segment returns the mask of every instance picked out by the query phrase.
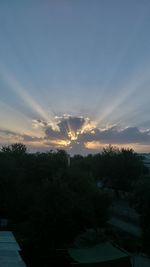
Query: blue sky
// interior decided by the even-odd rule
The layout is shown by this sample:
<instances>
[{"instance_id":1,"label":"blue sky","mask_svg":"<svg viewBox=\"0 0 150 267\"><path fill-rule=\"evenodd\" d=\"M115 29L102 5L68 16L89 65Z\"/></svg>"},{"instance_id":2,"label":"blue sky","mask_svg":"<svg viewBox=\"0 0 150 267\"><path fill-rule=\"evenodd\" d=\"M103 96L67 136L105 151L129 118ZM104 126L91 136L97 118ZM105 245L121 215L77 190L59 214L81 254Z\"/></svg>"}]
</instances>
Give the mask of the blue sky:
<instances>
[{"instance_id":1,"label":"blue sky","mask_svg":"<svg viewBox=\"0 0 150 267\"><path fill-rule=\"evenodd\" d=\"M35 0L15 1L1 0L0 5L0 145L9 144L13 142L25 142L32 150L56 148L65 148L74 153L82 153L99 151L102 147L110 143L117 146L132 147L137 151L150 151L150 107L149 103L150 95L150 0L144 0L113 0L79 0L41 1Z\"/></svg>"}]
</instances>

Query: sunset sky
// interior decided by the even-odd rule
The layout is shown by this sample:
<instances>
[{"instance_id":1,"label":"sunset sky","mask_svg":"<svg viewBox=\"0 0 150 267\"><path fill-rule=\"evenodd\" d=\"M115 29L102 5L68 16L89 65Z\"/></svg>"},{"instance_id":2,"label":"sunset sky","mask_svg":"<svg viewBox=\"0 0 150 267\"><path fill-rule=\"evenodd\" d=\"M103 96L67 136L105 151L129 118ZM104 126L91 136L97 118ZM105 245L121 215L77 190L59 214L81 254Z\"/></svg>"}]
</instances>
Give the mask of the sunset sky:
<instances>
[{"instance_id":1,"label":"sunset sky","mask_svg":"<svg viewBox=\"0 0 150 267\"><path fill-rule=\"evenodd\" d=\"M27 145L31 151L43 151L51 149L66 149L70 153L90 153L99 152L103 146L110 144L120 147L131 147L138 152L150 152L150 0L38 0L28 0L24 1L14 0L0 0L0 146L17 142L21 142Z\"/></svg>"}]
</instances>

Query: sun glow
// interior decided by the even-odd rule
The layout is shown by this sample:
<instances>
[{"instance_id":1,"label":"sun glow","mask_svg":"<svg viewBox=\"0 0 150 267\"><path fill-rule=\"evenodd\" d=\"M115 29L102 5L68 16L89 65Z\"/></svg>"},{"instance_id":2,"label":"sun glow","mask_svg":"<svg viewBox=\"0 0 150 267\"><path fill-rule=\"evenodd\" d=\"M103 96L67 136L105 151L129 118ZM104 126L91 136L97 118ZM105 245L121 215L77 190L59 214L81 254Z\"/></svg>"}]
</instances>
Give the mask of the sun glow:
<instances>
[{"instance_id":1,"label":"sun glow","mask_svg":"<svg viewBox=\"0 0 150 267\"><path fill-rule=\"evenodd\" d=\"M96 129L96 123L92 121L91 122L89 118L86 118L86 120L80 131L81 134L88 132L92 132L95 127Z\"/></svg>"},{"instance_id":2,"label":"sun glow","mask_svg":"<svg viewBox=\"0 0 150 267\"><path fill-rule=\"evenodd\" d=\"M48 143L51 145L53 145L57 147L65 147L69 146L71 142L68 140L52 140Z\"/></svg>"},{"instance_id":3,"label":"sun glow","mask_svg":"<svg viewBox=\"0 0 150 267\"><path fill-rule=\"evenodd\" d=\"M110 144L106 143L102 143L99 141L93 141L89 142L85 142L84 144L87 149L96 150L102 150L103 148L108 146ZM135 146L138 147L134 144L112 144L113 146L119 149L123 147L124 148L128 149L129 147L129 149L133 148L133 150Z\"/></svg>"},{"instance_id":4,"label":"sun glow","mask_svg":"<svg viewBox=\"0 0 150 267\"><path fill-rule=\"evenodd\" d=\"M93 150L97 149L98 150L103 148L101 147L105 146L98 141L92 141L90 142L86 142L84 143L85 147L92 150L93 148Z\"/></svg>"},{"instance_id":5,"label":"sun glow","mask_svg":"<svg viewBox=\"0 0 150 267\"><path fill-rule=\"evenodd\" d=\"M70 141L74 141L78 139L78 136L79 132L69 131L68 133L68 137L72 140Z\"/></svg>"}]
</instances>

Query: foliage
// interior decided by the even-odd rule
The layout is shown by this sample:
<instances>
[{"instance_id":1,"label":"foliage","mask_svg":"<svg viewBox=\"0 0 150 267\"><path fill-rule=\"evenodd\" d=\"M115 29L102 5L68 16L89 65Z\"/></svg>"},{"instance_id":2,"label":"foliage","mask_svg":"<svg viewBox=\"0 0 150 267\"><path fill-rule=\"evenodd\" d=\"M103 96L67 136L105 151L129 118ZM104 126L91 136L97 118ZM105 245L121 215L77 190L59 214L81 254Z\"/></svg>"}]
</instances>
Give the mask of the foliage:
<instances>
[{"instance_id":1,"label":"foliage","mask_svg":"<svg viewBox=\"0 0 150 267\"><path fill-rule=\"evenodd\" d=\"M69 159L69 155L64 151L60 150L56 152L54 151L33 154L28 152L24 144L14 144L13 145L2 147L0 154L0 215L8 217L12 223L14 230L22 236L23 244L27 244L44 251L47 247L51 248L62 247L69 243L72 243L79 234L89 229L100 229L104 227L109 215L109 207L111 203L111 199L109 195L105 193L97 187L97 180L102 180L107 177L107 186L111 186L115 188L127 191L132 190L134 183L138 181L142 174L143 166L138 156L131 150L119 150L110 146L104 150L101 154L84 156L76 155Z\"/></svg>"},{"instance_id":2,"label":"foliage","mask_svg":"<svg viewBox=\"0 0 150 267\"><path fill-rule=\"evenodd\" d=\"M136 184L135 190L134 188L134 193L132 197L132 204L137 210L141 216L140 215L141 219L142 235L143 246L145 251L146 250L149 254L150 253L150 249L149 245L150 241L150 177L146 177L142 179Z\"/></svg>"},{"instance_id":3,"label":"foliage","mask_svg":"<svg viewBox=\"0 0 150 267\"><path fill-rule=\"evenodd\" d=\"M72 242L78 234L88 228L94 228L101 227L106 222L108 215L108 208L110 204L110 199L98 189L91 173L85 170L85 164L81 168L75 164L68 165L68 156L66 152L61 150L56 152L52 151L44 153L28 153L25 146L21 144L15 144L10 146L6 146L1 149L0 156L0 166L1 170L0 175L0 214L9 218L15 230L21 234L24 241L28 243L32 243L39 248L42 243L43 249L47 247L55 247L64 246L65 243Z\"/></svg>"}]
</instances>

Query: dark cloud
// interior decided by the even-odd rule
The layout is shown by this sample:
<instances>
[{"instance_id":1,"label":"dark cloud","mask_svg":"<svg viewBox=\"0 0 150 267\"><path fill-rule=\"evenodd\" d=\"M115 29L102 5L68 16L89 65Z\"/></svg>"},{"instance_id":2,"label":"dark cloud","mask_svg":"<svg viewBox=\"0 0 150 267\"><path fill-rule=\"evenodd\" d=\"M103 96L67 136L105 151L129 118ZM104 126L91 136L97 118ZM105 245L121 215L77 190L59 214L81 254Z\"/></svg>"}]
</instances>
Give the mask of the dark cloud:
<instances>
[{"instance_id":1,"label":"dark cloud","mask_svg":"<svg viewBox=\"0 0 150 267\"><path fill-rule=\"evenodd\" d=\"M92 126L92 124L89 119L81 117L67 116L56 118L54 122L49 123L45 121L39 120L34 120L34 124L35 128L40 127L45 135L46 136L40 137L33 136L26 134L21 134L5 129L0 129L0 137L2 141L6 137L9 141L13 140L17 140L33 146L39 144L39 146L43 144L43 148L50 149L58 148L62 148L66 149L71 153L87 153L87 151L90 151L86 145L87 142L98 142L102 145L103 144L115 144L126 145L131 144L150 145L150 130L141 131L138 127L128 127L124 129L120 130L117 126L113 127L103 130L97 127ZM94 146L92 152L97 148Z\"/></svg>"},{"instance_id":2,"label":"dark cloud","mask_svg":"<svg viewBox=\"0 0 150 267\"><path fill-rule=\"evenodd\" d=\"M114 144L135 144L139 143L144 144L150 144L150 132L149 130L143 131L140 130L136 127L128 127L124 129L120 130L117 126L111 127L105 130L102 130L96 127L85 131L81 131L81 130L86 123L87 122L85 118L79 117L74 117L68 116L70 117L61 117L57 123L58 130L53 130L52 126L47 126L44 128L45 132L45 139L51 140L60 139L66 140L70 140L70 136L67 135L71 131L75 133L76 134L78 133L77 137L77 141L80 146L82 146L87 142L98 141L105 144L109 143Z\"/></svg>"},{"instance_id":3,"label":"dark cloud","mask_svg":"<svg viewBox=\"0 0 150 267\"><path fill-rule=\"evenodd\" d=\"M69 135L68 137L69 132L74 132L75 134L80 130L81 130L86 121L84 118L80 117L75 117L69 116L67 117L60 117L57 123L58 130L53 130L52 126L49 126L45 127L45 130L46 138L55 139L69 139Z\"/></svg>"},{"instance_id":4,"label":"dark cloud","mask_svg":"<svg viewBox=\"0 0 150 267\"><path fill-rule=\"evenodd\" d=\"M117 127L113 127L106 130L94 129L94 134L90 132L89 133L85 133L79 136L81 142L100 141L101 143L124 144L139 143L143 143L147 144L150 143L150 132L149 130L145 131L141 131L136 127L129 127L125 129L121 130L118 130Z\"/></svg>"},{"instance_id":5,"label":"dark cloud","mask_svg":"<svg viewBox=\"0 0 150 267\"><path fill-rule=\"evenodd\" d=\"M141 131L136 127L130 127L128 128L127 128L118 133L118 138L117 136L118 142L119 143L150 143L150 134L149 130L147 131Z\"/></svg>"},{"instance_id":6,"label":"dark cloud","mask_svg":"<svg viewBox=\"0 0 150 267\"><path fill-rule=\"evenodd\" d=\"M43 140L43 138L35 137L37 136L32 136L25 134L16 133L16 132L5 129L0 129L0 135L7 136L5 137L11 138L15 138L19 140L17 141L28 142L38 142L42 140Z\"/></svg>"},{"instance_id":7,"label":"dark cloud","mask_svg":"<svg viewBox=\"0 0 150 267\"><path fill-rule=\"evenodd\" d=\"M24 134L20 136L22 137L24 142L39 142L43 140L43 138L41 138L37 137Z\"/></svg>"},{"instance_id":8,"label":"dark cloud","mask_svg":"<svg viewBox=\"0 0 150 267\"><path fill-rule=\"evenodd\" d=\"M49 126L49 127L45 129L45 139L49 139L53 140L58 139L67 139L67 134L66 136L63 132L59 131L53 130L51 126Z\"/></svg>"},{"instance_id":9,"label":"dark cloud","mask_svg":"<svg viewBox=\"0 0 150 267\"><path fill-rule=\"evenodd\" d=\"M71 130L75 132L76 132L82 128L82 127L86 121L83 117L74 117L70 116L66 118L62 118L60 122L58 123L58 127L59 127L61 131L66 131L67 129L67 131Z\"/></svg>"}]
</instances>

